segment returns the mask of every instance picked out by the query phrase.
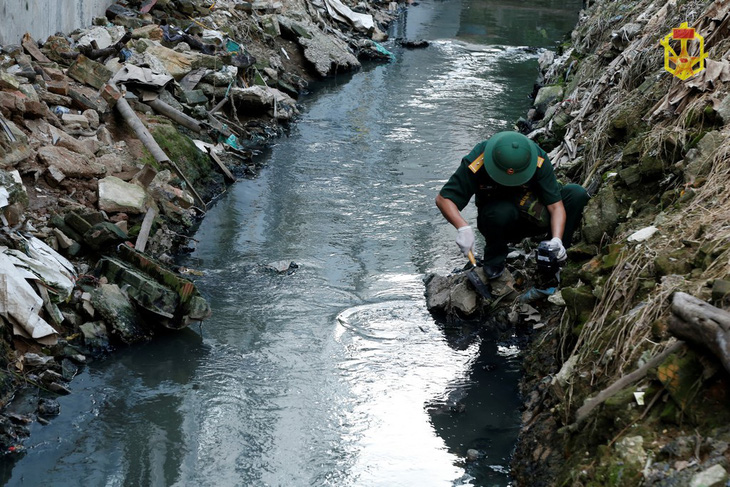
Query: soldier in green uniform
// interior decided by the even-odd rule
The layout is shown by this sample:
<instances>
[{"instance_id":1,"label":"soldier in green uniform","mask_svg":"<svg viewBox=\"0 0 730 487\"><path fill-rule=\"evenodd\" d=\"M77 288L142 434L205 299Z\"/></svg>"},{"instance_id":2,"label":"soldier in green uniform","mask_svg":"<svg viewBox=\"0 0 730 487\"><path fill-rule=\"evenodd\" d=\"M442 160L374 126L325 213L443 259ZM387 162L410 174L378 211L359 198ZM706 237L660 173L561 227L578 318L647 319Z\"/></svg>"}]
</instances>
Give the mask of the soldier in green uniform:
<instances>
[{"instance_id":1,"label":"soldier in green uniform","mask_svg":"<svg viewBox=\"0 0 730 487\"><path fill-rule=\"evenodd\" d=\"M485 236L484 269L490 280L502 274L508 252L508 242L514 242L526 237L550 232L550 246L557 250L558 260L563 261L567 258L565 248L571 245L573 233L580 221L582 211L589 199L587 192L582 186L575 184L559 185L547 154L535 143L520 133L507 131L495 134L491 138L476 145L472 151L462 159L460 166L443 187L436 199L436 204L443 215L458 231L456 242L465 256L474 248L474 231L460 213L474 194L478 211L477 224L479 231Z\"/></svg>"}]
</instances>

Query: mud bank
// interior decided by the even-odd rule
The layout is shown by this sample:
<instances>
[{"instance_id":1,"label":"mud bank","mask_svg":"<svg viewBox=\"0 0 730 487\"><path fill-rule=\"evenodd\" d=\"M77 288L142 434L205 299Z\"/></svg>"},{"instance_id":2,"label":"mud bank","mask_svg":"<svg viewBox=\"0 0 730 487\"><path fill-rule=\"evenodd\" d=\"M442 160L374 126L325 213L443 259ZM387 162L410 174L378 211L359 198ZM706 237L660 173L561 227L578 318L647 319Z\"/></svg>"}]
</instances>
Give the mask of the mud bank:
<instances>
[{"instance_id":1,"label":"mud bank","mask_svg":"<svg viewBox=\"0 0 730 487\"><path fill-rule=\"evenodd\" d=\"M218 2L156 1L115 3L88 28L38 41L27 34L20 45L3 45L0 51L0 176L2 278L0 320L2 326L0 446L7 453L19 453L32 421L47 422L61 412L54 397L72 392L74 375L90 360L211 316L211 309L194 287L195 270L174 266L173 257L194 248L190 230L204 218L207 207L237 178L255 177L259 168L254 156L268 141L285 133L298 114L296 99L312 81L359 68L361 60L390 60L390 53L377 42L387 40L386 28L404 6L393 2L361 3L351 9L338 1ZM13 398L20 389L36 397L34 408L14 408Z\"/></svg>"}]
</instances>

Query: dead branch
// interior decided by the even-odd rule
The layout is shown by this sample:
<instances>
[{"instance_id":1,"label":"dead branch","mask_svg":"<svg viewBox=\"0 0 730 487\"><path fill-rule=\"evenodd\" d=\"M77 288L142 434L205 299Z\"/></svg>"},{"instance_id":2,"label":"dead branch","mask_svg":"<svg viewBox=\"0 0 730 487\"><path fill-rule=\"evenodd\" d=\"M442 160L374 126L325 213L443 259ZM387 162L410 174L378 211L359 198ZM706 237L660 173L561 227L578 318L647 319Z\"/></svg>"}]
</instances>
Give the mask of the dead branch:
<instances>
[{"instance_id":1,"label":"dead branch","mask_svg":"<svg viewBox=\"0 0 730 487\"><path fill-rule=\"evenodd\" d=\"M626 387L640 380L645 377L649 370L659 365L666 357L675 352L685 343L681 341L677 341L669 347L659 354L651 359L641 367L619 379L605 389L600 392L594 397L588 398L576 413L576 421L569 428L575 427L588 417L595 408Z\"/></svg>"},{"instance_id":2,"label":"dead branch","mask_svg":"<svg viewBox=\"0 0 730 487\"><path fill-rule=\"evenodd\" d=\"M669 321L669 331L674 335L680 338L702 346L708 349L721 360L726 370L730 373L730 313L709 304L691 295L681 292L676 292L673 297L672 308L673 315Z\"/></svg>"}]
</instances>

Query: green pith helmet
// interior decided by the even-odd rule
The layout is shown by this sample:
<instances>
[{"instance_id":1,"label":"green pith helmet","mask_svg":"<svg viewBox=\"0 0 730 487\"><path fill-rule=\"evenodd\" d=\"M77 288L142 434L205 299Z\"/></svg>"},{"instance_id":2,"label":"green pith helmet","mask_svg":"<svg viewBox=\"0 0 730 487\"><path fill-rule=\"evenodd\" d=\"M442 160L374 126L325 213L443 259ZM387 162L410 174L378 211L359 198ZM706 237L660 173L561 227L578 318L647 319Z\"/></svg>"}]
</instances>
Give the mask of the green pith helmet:
<instances>
[{"instance_id":1,"label":"green pith helmet","mask_svg":"<svg viewBox=\"0 0 730 487\"><path fill-rule=\"evenodd\" d=\"M488 140L484 153L484 165L489 176L499 184L506 186L517 186L527 183L532 177L536 171L538 154L537 147L531 140L518 132L504 131L496 134Z\"/></svg>"}]
</instances>

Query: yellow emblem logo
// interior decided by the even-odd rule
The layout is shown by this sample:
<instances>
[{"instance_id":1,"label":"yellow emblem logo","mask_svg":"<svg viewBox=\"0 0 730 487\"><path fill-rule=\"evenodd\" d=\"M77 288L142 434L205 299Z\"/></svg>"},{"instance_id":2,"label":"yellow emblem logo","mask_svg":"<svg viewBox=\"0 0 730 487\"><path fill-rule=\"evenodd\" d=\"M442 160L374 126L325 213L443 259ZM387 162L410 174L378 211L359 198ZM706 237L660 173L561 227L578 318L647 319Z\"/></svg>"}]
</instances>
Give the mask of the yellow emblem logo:
<instances>
[{"instance_id":1,"label":"yellow emblem logo","mask_svg":"<svg viewBox=\"0 0 730 487\"><path fill-rule=\"evenodd\" d=\"M664 58L665 70L684 81L705 69L705 65L704 59L709 55L704 52L704 38L696 32L694 28L689 28L687 22L683 22L679 28L672 29L672 33L664 37L660 42L664 49ZM678 55L670 43L670 41L679 41L680 51ZM698 54L695 56L691 55L687 45L692 42L691 52Z\"/></svg>"}]
</instances>

